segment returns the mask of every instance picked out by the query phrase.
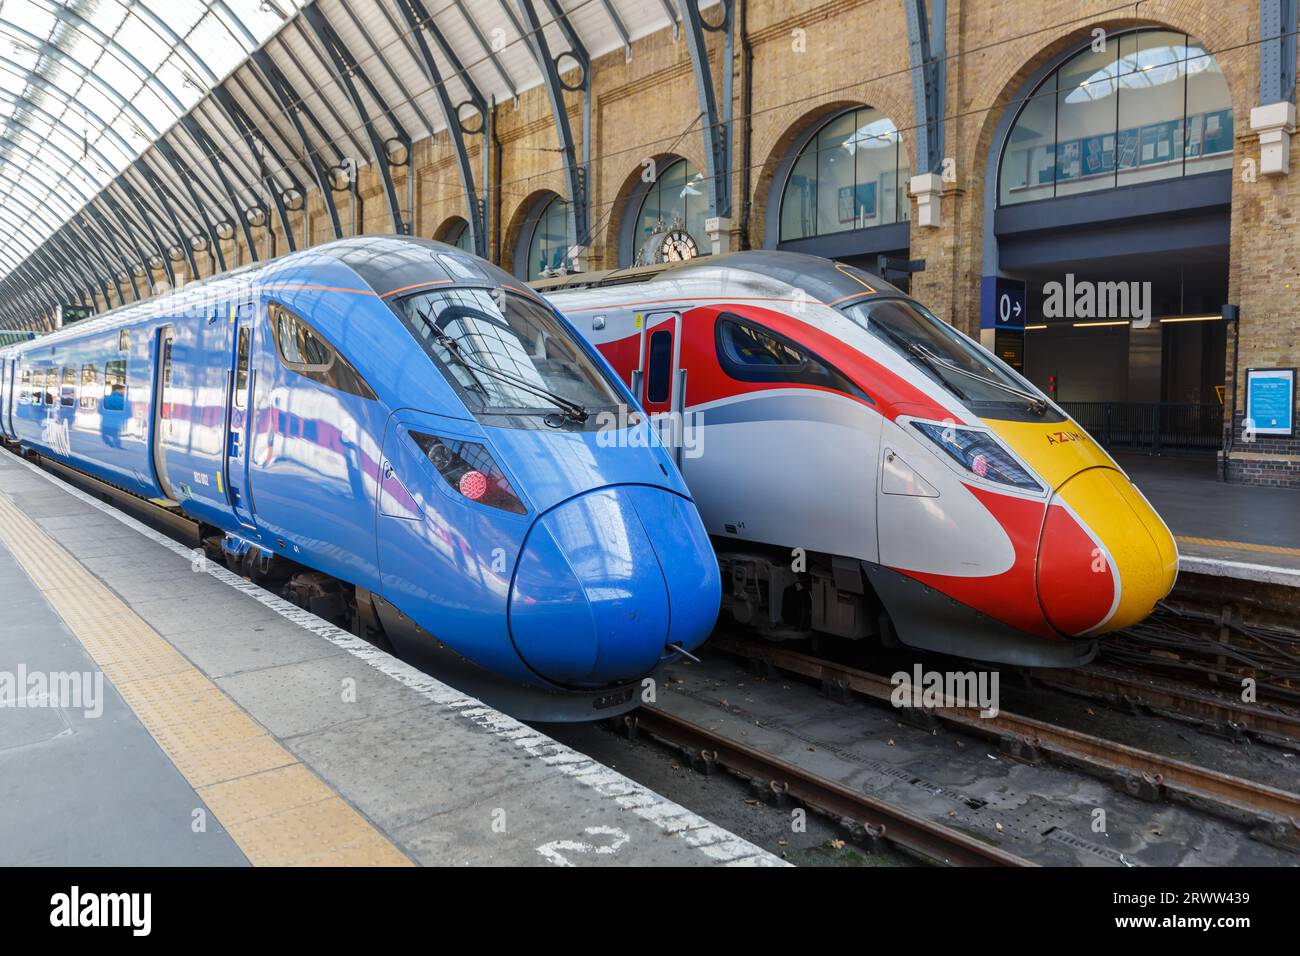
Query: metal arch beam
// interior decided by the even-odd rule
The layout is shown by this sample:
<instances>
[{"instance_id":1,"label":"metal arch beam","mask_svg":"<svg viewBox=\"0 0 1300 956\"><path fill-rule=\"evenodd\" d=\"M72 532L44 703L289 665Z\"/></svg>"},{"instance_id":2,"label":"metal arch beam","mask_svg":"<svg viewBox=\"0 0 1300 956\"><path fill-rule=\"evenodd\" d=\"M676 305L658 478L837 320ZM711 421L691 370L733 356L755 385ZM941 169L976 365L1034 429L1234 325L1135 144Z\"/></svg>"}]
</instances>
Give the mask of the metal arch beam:
<instances>
[{"instance_id":1,"label":"metal arch beam","mask_svg":"<svg viewBox=\"0 0 1300 956\"><path fill-rule=\"evenodd\" d=\"M39 290L37 294L37 302L65 296L75 298L80 294L68 278L61 271L52 269L45 260L50 257L49 254L33 257L26 262L28 272L34 274L37 278L33 286L34 290Z\"/></svg>"},{"instance_id":2,"label":"metal arch beam","mask_svg":"<svg viewBox=\"0 0 1300 956\"><path fill-rule=\"evenodd\" d=\"M195 153L196 145L192 138L173 131L172 139L165 136L154 146L159 153L163 152L163 143L173 155L176 162L173 167L179 164L178 175L189 192L196 194L196 201L201 205L205 222L211 223L214 215L218 217L215 222L227 222L233 227L237 210L233 213L219 193L222 186L209 180L210 170L202 162L202 151ZM224 259L224 254L218 258Z\"/></svg>"},{"instance_id":3,"label":"metal arch beam","mask_svg":"<svg viewBox=\"0 0 1300 956\"><path fill-rule=\"evenodd\" d=\"M233 125L238 129L262 141L278 169L272 171L273 177L277 171L288 181L287 189L303 193L303 184L298 178L291 162L287 162L267 132L268 128L282 145L288 145L277 125L268 118L237 76L232 75L232 80L249 100L261 120L261 124L254 119L228 86L224 84L213 91L216 101ZM276 180L276 188L281 188Z\"/></svg>"},{"instance_id":4,"label":"metal arch beam","mask_svg":"<svg viewBox=\"0 0 1300 956\"><path fill-rule=\"evenodd\" d=\"M151 238L169 282L173 287L175 284L175 274L171 264L170 257L153 220L150 216L147 207L124 171L116 181L119 187L136 211ZM152 288L152 263L145 263Z\"/></svg>"},{"instance_id":5,"label":"metal arch beam","mask_svg":"<svg viewBox=\"0 0 1300 956\"><path fill-rule=\"evenodd\" d=\"M355 158L359 160L367 155L364 146L357 138L352 127L335 107L332 99L312 81L313 73L307 69L292 49L283 39L279 37L279 48L298 72L308 81L311 92L315 93L333 121L341 130L355 152ZM323 70L329 72L329 62L317 48L311 34L303 28L299 19L295 18L290 25ZM326 135L326 140L332 142L332 138Z\"/></svg>"},{"instance_id":6,"label":"metal arch beam","mask_svg":"<svg viewBox=\"0 0 1300 956\"><path fill-rule=\"evenodd\" d=\"M543 80L552 111L569 196L566 208L568 239L570 248L589 245L589 223L585 179L580 168L564 96L565 88L561 82L555 59L550 52L542 27L532 0L517 0L523 18L528 40ZM584 83L589 82L589 70L584 70Z\"/></svg>"},{"instance_id":7,"label":"metal arch beam","mask_svg":"<svg viewBox=\"0 0 1300 956\"><path fill-rule=\"evenodd\" d=\"M379 134L353 77L359 80L373 99L384 109L399 141L405 146L409 163L411 150L410 138L380 96L367 76L318 7L309 4L300 13L310 26L327 53L354 109L366 130L387 196L392 224L396 234L407 234L409 230L403 216L391 173L391 166L384 140Z\"/></svg>"},{"instance_id":8,"label":"metal arch beam","mask_svg":"<svg viewBox=\"0 0 1300 956\"><path fill-rule=\"evenodd\" d=\"M210 107L210 99L198 102L189 115L207 130L209 141L223 143L221 153L226 161L226 167L234 177L236 187L247 192L255 205L261 205L260 167L254 158L244 156L231 139L230 134L241 135L238 126L228 121L219 107L215 111L215 116L210 116L204 107ZM230 129L224 128L223 123L227 123Z\"/></svg>"},{"instance_id":9,"label":"metal arch beam","mask_svg":"<svg viewBox=\"0 0 1300 956\"><path fill-rule=\"evenodd\" d=\"M343 2L340 6L345 15L360 35L366 46L395 87L400 95L430 136L434 133L433 125L415 97L390 64L389 59L376 43L371 33L353 9L353 4ZM377 2L375 6L393 29L398 41L413 60L417 58L416 54L404 32L397 27L383 2ZM395 114L390 110L390 119L396 123Z\"/></svg>"},{"instance_id":10,"label":"metal arch beam","mask_svg":"<svg viewBox=\"0 0 1300 956\"><path fill-rule=\"evenodd\" d=\"M284 165L278 154L267 138L260 134L229 91L219 86L213 90L214 97L232 124L241 133L250 150L259 159L259 169L264 187L269 194L282 224L290 253L297 250L294 233L280 187L265 161L265 151L271 151L273 159L278 166Z\"/></svg>"},{"instance_id":11,"label":"metal arch beam","mask_svg":"<svg viewBox=\"0 0 1300 956\"><path fill-rule=\"evenodd\" d=\"M236 71L230 78L243 96L248 105L244 108L246 113L250 114L254 126L262 130L271 129L274 133L283 150L276 150L290 157L291 161L284 164L284 171L291 181L291 188L305 195L305 189L302 181L299 177L299 165L303 174L311 175L306 159L297 156L293 138L287 135L271 110L267 109L249 87L240 74ZM250 61L248 65L252 76L264 95L278 101L262 76L252 66Z\"/></svg>"},{"instance_id":12,"label":"metal arch beam","mask_svg":"<svg viewBox=\"0 0 1300 956\"><path fill-rule=\"evenodd\" d=\"M692 63L700 109L710 217L729 217L731 213L730 140L730 124L720 115L704 35L705 25L699 10L698 0L676 0L678 10ZM726 28L730 30L733 17L734 0L724 0L726 11Z\"/></svg>"},{"instance_id":13,"label":"metal arch beam","mask_svg":"<svg viewBox=\"0 0 1300 956\"><path fill-rule=\"evenodd\" d=\"M247 217L244 213L220 157L220 152L212 141L206 130L193 116L187 115L180 120L182 126L194 141L200 152L207 159L223 189L229 198L254 261L259 261L256 246Z\"/></svg>"},{"instance_id":14,"label":"metal arch beam","mask_svg":"<svg viewBox=\"0 0 1300 956\"><path fill-rule=\"evenodd\" d=\"M253 61L262 80L268 84L286 116L290 119L301 141L305 157L310 166L326 207L335 238L342 238L343 234L337 205L334 199L332 182L321 158L302 119L304 115L321 136L330 141L317 120L272 59L264 50L253 53Z\"/></svg>"},{"instance_id":15,"label":"metal arch beam","mask_svg":"<svg viewBox=\"0 0 1300 956\"><path fill-rule=\"evenodd\" d=\"M1259 60L1260 74L1259 105L1293 101L1296 93L1297 50L1297 0L1260 0L1260 31Z\"/></svg>"},{"instance_id":16,"label":"metal arch beam","mask_svg":"<svg viewBox=\"0 0 1300 956\"><path fill-rule=\"evenodd\" d=\"M178 233L187 246L190 237L203 231L203 222L201 214L193 214L181 203L169 184L154 166L155 159L147 150L132 164L132 168L145 177L146 184L150 186L157 201L170 221L177 227Z\"/></svg>"},{"instance_id":17,"label":"metal arch beam","mask_svg":"<svg viewBox=\"0 0 1300 956\"><path fill-rule=\"evenodd\" d=\"M632 60L632 49L629 32L610 0L599 0L608 18L618 34L624 50L626 60Z\"/></svg>"},{"instance_id":18,"label":"metal arch beam","mask_svg":"<svg viewBox=\"0 0 1300 956\"><path fill-rule=\"evenodd\" d=\"M136 254L139 267L143 275L148 275L150 268L147 250L147 240L139 226L127 213L112 190L111 183L101 194L100 198L120 227L123 235L129 240ZM152 294L152 282L148 283L150 296ZM134 286L134 268L132 272Z\"/></svg>"},{"instance_id":19,"label":"metal arch beam","mask_svg":"<svg viewBox=\"0 0 1300 956\"><path fill-rule=\"evenodd\" d=\"M943 129L946 19L946 0L933 0L933 23L928 17L926 0L903 0L907 24L915 122L916 154L913 159L915 174L922 174L941 171L943 162Z\"/></svg>"},{"instance_id":20,"label":"metal arch beam","mask_svg":"<svg viewBox=\"0 0 1300 956\"><path fill-rule=\"evenodd\" d=\"M438 30L421 0L396 0L417 44L421 61L438 99L457 158L457 168L467 204L467 223L475 253L487 259L487 236L483 225L486 201L477 194L463 128L440 71L425 36L426 29L433 37L446 57L450 47ZM467 81L475 107L479 110L486 134L487 107L478 91ZM463 69L453 54L450 60L453 69Z\"/></svg>"},{"instance_id":21,"label":"metal arch beam","mask_svg":"<svg viewBox=\"0 0 1300 956\"><path fill-rule=\"evenodd\" d=\"M152 209L156 223L166 231L166 225L170 222L176 245L185 249L189 248L187 231L182 225L166 194L161 190L155 172L143 161L143 157L136 160L122 172L119 181L130 185L133 192L143 205ZM164 244L161 254L165 260L170 284L175 288L176 280L174 269L171 264L170 248ZM158 208L152 207L149 193L130 176L133 172L143 181L143 185L153 192L152 201L157 203Z\"/></svg>"},{"instance_id":22,"label":"metal arch beam","mask_svg":"<svg viewBox=\"0 0 1300 956\"><path fill-rule=\"evenodd\" d=\"M111 248L93 227L83 210L67 222L65 228L76 231L81 237L84 243L98 258L107 271L107 275L117 293L119 303L124 304L127 300L122 286L120 269L114 268L110 255Z\"/></svg>"},{"instance_id":23,"label":"metal arch beam","mask_svg":"<svg viewBox=\"0 0 1300 956\"><path fill-rule=\"evenodd\" d=\"M191 202L203 218L204 226L210 247L223 273L227 268L225 257L221 247L221 241L206 205L199 196L195 187L192 172L185 166L176 150L164 136L158 142L156 146L183 184L190 198ZM220 209L221 214L225 216L225 209Z\"/></svg>"},{"instance_id":24,"label":"metal arch beam","mask_svg":"<svg viewBox=\"0 0 1300 956\"><path fill-rule=\"evenodd\" d=\"M83 296L89 296L93 301L96 288L103 294L106 304L110 301L106 277L100 275L88 258L94 259L90 252L72 239L64 230L60 230L51 237L54 247L58 249L63 260L73 266L86 284Z\"/></svg>"}]
</instances>

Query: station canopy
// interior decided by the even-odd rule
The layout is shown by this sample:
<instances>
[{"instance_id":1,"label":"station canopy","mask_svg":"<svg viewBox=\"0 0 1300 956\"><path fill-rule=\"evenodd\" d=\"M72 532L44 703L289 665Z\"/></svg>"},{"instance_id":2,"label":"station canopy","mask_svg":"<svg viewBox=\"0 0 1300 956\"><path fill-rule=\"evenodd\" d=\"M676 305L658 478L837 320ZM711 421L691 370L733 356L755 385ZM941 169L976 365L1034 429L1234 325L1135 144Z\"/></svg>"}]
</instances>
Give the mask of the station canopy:
<instances>
[{"instance_id":1,"label":"station canopy","mask_svg":"<svg viewBox=\"0 0 1300 956\"><path fill-rule=\"evenodd\" d=\"M0 326L14 327L15 296L47 306L70 299L69 290L129 292L151 267L180 272L216 239L246 236L273 217L301 207L307 189L335 179L341 169L371 163L381 149L395 165L413 142L448 127L450 121L469 131L482 123L474 104L508 101L543 81L524 11L534 15L559 70L622 47L630 55L630 41L678 21L674 0L234 0L0 0L0 309Z\"/></svg>"}]
</instances>

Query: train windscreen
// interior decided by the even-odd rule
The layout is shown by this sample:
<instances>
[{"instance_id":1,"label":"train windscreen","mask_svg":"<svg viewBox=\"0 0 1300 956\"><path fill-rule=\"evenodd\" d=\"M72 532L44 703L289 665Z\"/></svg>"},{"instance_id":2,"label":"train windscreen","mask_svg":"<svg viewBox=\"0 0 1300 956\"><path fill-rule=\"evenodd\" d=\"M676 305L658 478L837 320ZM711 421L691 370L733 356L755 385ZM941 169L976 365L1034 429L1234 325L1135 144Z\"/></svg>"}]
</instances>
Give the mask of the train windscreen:
<instances>
[{"instance_id":1,"label":"train windscreen","mask_svg":"<svg viewBox=\"0 0 1300 956\"><path fill-rule=\"evenodd\" d=\"M887 298L850 305L843 310L844 314L865 330L908 358L931 378L963 402L972 406L1021 406L1028 402L1045 406L1034 410L1040 414L1046 411L1046 400L1037 389L1001 362L914 301L900 298Z\"/></svg>"},{"instance_id":2,"label":"train windscreen","mask_svg":"<svg viewBox=\"0 0 1300 956\"><path fill-rule=\"evenodd\" d=\"M404 298L399 305L409 327L437 363L458 384L472 411L483 414L513 414L558 411L583 422L591 411L613 407L622 400L604 372L575 339L557 315L542 303L501 289L461 288L420 293Z\"/></svg>"}]
</instances>

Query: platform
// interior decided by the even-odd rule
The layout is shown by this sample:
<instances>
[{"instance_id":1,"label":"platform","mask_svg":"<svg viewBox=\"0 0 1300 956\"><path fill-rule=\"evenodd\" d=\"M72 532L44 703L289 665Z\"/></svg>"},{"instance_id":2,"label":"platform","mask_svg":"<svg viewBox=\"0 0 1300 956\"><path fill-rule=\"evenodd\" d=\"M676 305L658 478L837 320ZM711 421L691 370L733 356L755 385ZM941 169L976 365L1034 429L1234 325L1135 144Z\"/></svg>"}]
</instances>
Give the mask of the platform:
<instances>
[{"instance_id":1,"label":"platform","mask_svg":"<svg viewBox=\"0 0 1300 956\"><path fill-rule=\"evenodd\" d=\"M1300 587L1300 491L1221 482L1216 477L1214 459L1163 457L1143 455L1115 455L1118 461L1168 524L1177 539L1181 570L1271 584Z\"/></svg>"},{"instance_id":2,"label":"platform","mask_svg":"<svg viewBox=\"0 0 1300 956\"><path fill-rule=\"evenodd\" d=\"M8 453L0 453L0 805L0 865L244 865L775 865L777 858L583 755L449 687L217 566L193 557L187 548Z\"/></svg>"}]
</instances>

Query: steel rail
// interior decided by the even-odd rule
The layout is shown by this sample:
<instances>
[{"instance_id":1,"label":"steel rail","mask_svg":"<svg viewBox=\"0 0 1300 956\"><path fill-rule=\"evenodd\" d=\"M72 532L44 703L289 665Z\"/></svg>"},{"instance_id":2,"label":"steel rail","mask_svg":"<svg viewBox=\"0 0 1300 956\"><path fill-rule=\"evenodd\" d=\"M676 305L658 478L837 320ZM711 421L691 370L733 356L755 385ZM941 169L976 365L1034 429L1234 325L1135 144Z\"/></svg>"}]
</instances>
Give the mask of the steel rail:
<instances>
[{"instance_id":1,"label":"steel rail","mask_svg":"<svg viewBox=\"0 0 1300 956\"><path fill-rule=\"evenodd\" d=\"M1263 824L1268 841L1291 847L1300 846L1300 795L1002 710L991 716L982 716L978 708L964 706L946 698L943 707L914 706L914 710L970 733L999 740L1010 755L1030 759L1045 755L1063 763L1116 779L1129 794L1150 800L1172 794L1193 807L1216 810L1231 819L1248 824ZM812 678L892 706L898 687L885 677L788 650L742 641L714 641L712 646L750 659L766 661L782 670ZM919 696L921 688L912 689Z\"/></svg>"},{"instance_id":2,"label":"steel rail","mask_svg":"<svg viewBox=\"0 0 1300 956\"><path fill-rule=\"evenodd\" d=\"M850 821L863 827L867 834L939 863L956 866L998 866L1023 867L1037 864L958 830L927 819L813 773L651 705L644 705L625 719L629 728L647 733L670 744L698 752L704 760L722 765L752 780L766 784L779 793L840 820Z\"/></svg>"}]
</instances>

